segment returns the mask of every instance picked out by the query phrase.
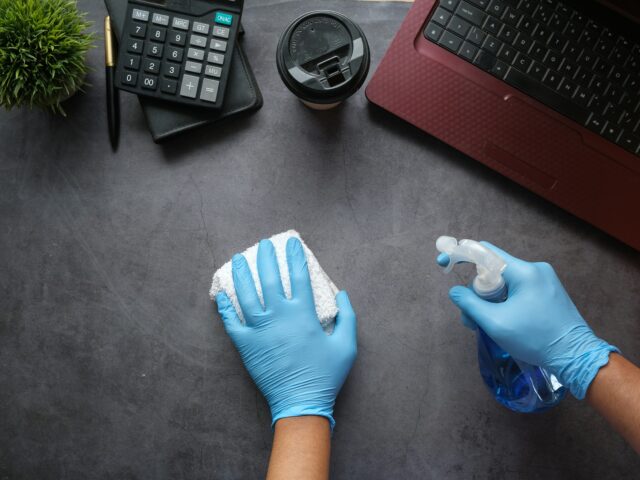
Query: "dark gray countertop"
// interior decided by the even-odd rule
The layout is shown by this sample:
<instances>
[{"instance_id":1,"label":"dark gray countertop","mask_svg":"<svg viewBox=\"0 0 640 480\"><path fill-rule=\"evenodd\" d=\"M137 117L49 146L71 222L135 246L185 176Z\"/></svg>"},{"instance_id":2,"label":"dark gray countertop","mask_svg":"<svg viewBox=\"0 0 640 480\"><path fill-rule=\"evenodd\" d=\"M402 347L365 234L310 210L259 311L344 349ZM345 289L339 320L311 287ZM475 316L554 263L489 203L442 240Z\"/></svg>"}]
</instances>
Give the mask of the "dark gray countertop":
<instances>
[{"instance_id":1,"label":"dark gray countertop","mask_svg":"<svg viewBox=\"0 0 640 480\"><path fill-rule=\"evenodd\" d=\"M136 99L122 94L122 132L119 153L111 154L106 131L102 48L90 53L92 87L67 103L68 119L33 111L0 112L0 286L0 479L256 479L265 473L271 441L268 409L242 366L207 296L212 272L237 251L266 236L294 227L299 230L337 285L348 290L359 317L359 358L338 400L331 471L336 479L483 478L607 479L637 478L640 459L586 404L570 398L545 415L518 416L500 407L485 391L477 369L473 334L463 328L445 292L465 276L444 276L434 265L434 240L442 234L489 240L523 258L552 262L575 301L596 332L621 348L632 361L640 362L640 254L414 128L367 104L363 91L335 112L315 113L305 108L284 88L275 70L274 51L280 31L297 15L319 6L320 2L247 0L245 47L265 97L265 107L255 115L200 130L160 147L152 142ZM409 5L331 0L320 4L347 14L361 24L369 38L377 65ZM79 1L100 31L105 10L100 0Z\"/></svg>"}]
</instances>

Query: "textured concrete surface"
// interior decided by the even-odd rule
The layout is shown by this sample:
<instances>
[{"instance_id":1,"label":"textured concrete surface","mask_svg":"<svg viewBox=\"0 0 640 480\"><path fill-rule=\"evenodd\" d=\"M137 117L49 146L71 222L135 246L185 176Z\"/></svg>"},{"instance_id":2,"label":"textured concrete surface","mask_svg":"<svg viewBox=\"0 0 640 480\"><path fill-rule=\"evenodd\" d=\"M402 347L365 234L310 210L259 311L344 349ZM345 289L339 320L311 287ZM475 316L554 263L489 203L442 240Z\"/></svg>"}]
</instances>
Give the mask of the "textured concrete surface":
<instances>
[{"instance_id":1,"label":"textured concrete surface","mask_svg":"<svg viewBox=\"0 0 640 480\"><path fill-rule=\"evenodd\" d=\"M599 334L619 346L634 362L640 362L640 255L439 142L367 104L362 91L339 110L316 114L299 104L280 83L273 59L278 35L288 21L319 3L247 0L245 46L265 96L265 107L253 116L196 132L162 147L152 144L136 99L123 94L121 149L111 155L106 132L101 48L90 53L92 87L68 103L66 120L35 111L0 112L0 318L0 479L258 479L265 472L271 440L268 409L246 373L207 296L212 272L235 252L268 235L291 228L298 228L336 284L348 290L359 317L359 358L337 402L332 468L335 479L502 479L604 479L637 478L640 461L628 446L585 404L569 398L553 411L537 416L515 415L497 405L483 388L476 366L473 334L463 328L445 294L449 286L466 280L463 275L446 277L434 266L434 241L441 233L490 240L521 257L553 262L582 312ZM410 5L332 0L321 4L348 14L364 27L377 64ZM81 0L98 28L105 11L99 0Z\"/></svg>"}]
</instances>

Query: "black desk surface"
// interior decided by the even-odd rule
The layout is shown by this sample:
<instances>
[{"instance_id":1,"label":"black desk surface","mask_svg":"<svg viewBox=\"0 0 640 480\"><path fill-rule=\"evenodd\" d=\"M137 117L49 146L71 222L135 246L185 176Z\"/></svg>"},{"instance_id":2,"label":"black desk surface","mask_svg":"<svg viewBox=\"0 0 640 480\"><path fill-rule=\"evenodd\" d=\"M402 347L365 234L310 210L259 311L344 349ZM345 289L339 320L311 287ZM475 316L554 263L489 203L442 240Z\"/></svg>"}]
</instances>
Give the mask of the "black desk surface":
<instances>
[{"instance_id":1,"label":"black desk surface","mask_svg":"<svg viewBox=\"0 0 640 480\"><path fill-rule=\"evenodd\" d=\"M66 104L68 119L23 110L0 113L0 287L0 479L245 479L264 475L271 443L268 409L244 369L207 296L212 272L235 252L266 236L291 228L298 228L338 286L348 290L359 317L359 358L337 402L332 461L334 479L483 478L637 478L640 459L585 403L568 398L555 410L536 416L516 415L500 407L485 391L477 370L473 334L461 326L445 292L464 276L444 276L434 265L434 240L442 234L490 240L522 258L553 262L573 298L596 332L621 348L630 359L640 363L640 255L429 136L368 105L362 91L334 112L316 113L305 108L285 89L276 72L274 51L279 33L292 18L321 4L311 1L248 0L245 12L246 49L266 99L264 109L252 116L198 131L163 146L153 145L136 99L123 93L121 146L117 154L110 153L106 126L102 47L90 52L92 86ZM332 0L321 5L344 12L361 24L370 40L376 67L409 5ZM79 1L100 31L105 11L100 0Z\"/></svg>"}]
</instances>

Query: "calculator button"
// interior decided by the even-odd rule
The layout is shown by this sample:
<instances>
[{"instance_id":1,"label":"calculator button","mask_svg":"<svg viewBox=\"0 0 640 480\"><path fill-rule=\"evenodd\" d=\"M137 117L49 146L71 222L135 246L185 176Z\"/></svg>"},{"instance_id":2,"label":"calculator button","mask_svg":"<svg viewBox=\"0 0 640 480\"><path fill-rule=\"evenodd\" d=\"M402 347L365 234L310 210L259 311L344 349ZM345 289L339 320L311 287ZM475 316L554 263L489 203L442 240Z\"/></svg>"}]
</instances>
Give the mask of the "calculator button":
<instances>
[{"instance_id":1,"label":"calculator button","mask_svg":"<svg viewBox=\"0 0 640 480\"><path fill-rule=\"evenodd\" d=\"M140 23L133 23L131 26L130 35L133 37L144 38L146 34L147 26L146 24Z\"/></svg>"},{"instance_id":2,"label":"calculator button","mask_svg":"<svg viewBox=\"0 0 640 480\"><path fill-rule=\"evenodd\" d=\"M173 28L183 30L188 30L189 28L189 24L190 24L189 20L176 17L173 18L173 22L172 24Z\"/></svg>"},{"instance_id":3,"label":"calculator button","mask_svg":"<svg viewBox=\"0 0 640 480\"><path fill-rule=\"evenodd\" d=\"M160 61L153 59L145 59L144 62L144 70L145 72L157 74L160 70Z\"/></svg>"},{"instance_id":4,"label":"calculator button","mask_svg":"<svg viewBox=\"0 0 640 480\"><path fill-rule=\"evenodd\" d=\"M163 45L151 43L147 46L146 52L148 56L158 57L162 57L163 49Z\"/></svg>"},{"instance_id":5,"label":"calculator button","mask_svg":"<svg viewBox=\"0 0 640 480\"><path fill-rule=\"evenodd\" d=\"M176 94L178 82L175 80L167 79L163 79L161 83L161 90L162 92L172 94Z\"/></svg>"},{"instance_id":6,"label":"calculator button","mask_svg":"<svg viewBox=\"0 0 640 480\"><path fill-rule=\"evenodd\" d=\"M149 12L145 10L137 9L133 9L132 14L132 19L140 21L147 22L149 17Z\"/></svg>"},{"instance_id":7,"label":"calculator button","mask_svg":"<svg viewBox=\"0 0 640 480\"><path fill-rule=\"evenodd\" d=\"M199 82L199 77L194 76L185 74L182 79L181 87L180 91L180 95L189 98L196 98Z\"/></svg>"},{"instance_id":8,"label":"calculator button","mask_svg":"<svg viewBox=\"0 0 640 480\"><path fill-rule=\"evenodd\" d=\"M217 98L218 92L219 81L210 79L204 79L203 81L202 88L200 96L200 99L208 102L215 103Z\"/></svg>"},{"instance_id":9,"label":"calculator button","mask_svg":"<svg viewBox=\"0 0 640 480\"><path fill-rule=\"evenodd\" d=\"M204 50L202 50L194 48L189 48L188 51L187 57L194 60L202 61L204 58Z\"/></svg>"},{"instance_id":10,"label":"calculator button","mask_svg":"<svg viewBox=\"0 0 640 480\"><path fill-rule=\"evenodd\" d=\"M197 62L189 61L188 60L185 64L185 71L193 73L200 74L202 70L202 64Z\"/></svg>"},{"instance_id":11,"label":"calculator button","mask_svg":"<svg viewBox=\"0 0 640 480\"><path fill-rule=\"evenodd\" d=\"M200 33L204 35L208 35L210 28L209 24L205 23L198 22L194 22L192 30L195 32Z\"/></svg>"},{"instance_id":12,"label":"calculator button","mask_svg":"<svg viewBox=\"0 0 640 480\"><path fill-rule=\"evenodd\" d=\"M170 43L177 45L184 46L186 41L186 34L182 32L171 31L169 35L169 39Z\"/></svg>"},{"instance_id":13,"label":"calculator button","mask_svg":"<svg viewBox=\"0 0 640 480\"><path fill-rule=\"evenodd\" d=\"M190 45L198 47L206 48L207 42L207 38L203 36L192 34L190 38Z\"/></svg>"},{"instance_id":14,"label":"calculator button","mask_svg":"<svg viewBox=\"0 0 640 480\"><path fill-rule=\"evenodd\" d=\"M138 74L133 72L124 72L122 75L122 84L126 85L135 86L137 83L137 78Z\"/></svg>"},{"instance_id":15,"label":"calculator button","mask_svg":"<svg viewBox=\"0 0 640 480\"><path fill-rule=\"evenodd\" d=\"M154 13L152 17L152 23L159 25L166 26L168 26L169 22L169 17L170 16L161 14L155 13Z\"/></svg>"},{"instance_id":16,"label":"calculator button","mask_svg":"<svg viewBox=\"0 0 640 480\"><path fill-rule=\"evenodd\" d=\"M143 88L151 90L156 90L157 88L157 77L148 75L143 75L142 80L142 88Z\"/></svg>"},{"instance_id":17,"label":"calculator button","mask_svg":"<svg viewBox=\"0 0 640 480\"><path fill-rule=\"evenodd\" d=\"M210 47L212 50L216 50L221 52L225 52L227 48L227 42L223 40L213 39L211 41Z\"/></svg>"},{"instance_id":18,"label":"calculator button","mask_svg":"<svg viewBox=\"0 0 640 480\"><path fill-rule=\"evenodd\" d=\"M207 65L205 68L205 75L214 77L219 78L220 78L222 73L222 69L219 67L211 65Z\"/></svg>"},{"instance_id":19,"label":"calculator button","mask_svg":"<svg viewBox=\"0 0 640 480\"><path fill-rule=\"evenodd\" d=\"M139 70L140 66L140 56L136 55L126 55L125 58L124 63L124 67L127 69L135 70Z\"/></svg>"},{"instance_id":20,"label":"calculator button","mask_svg":"<svg viewBox=\"0 0 640 480\"><path fill-rule=\"evenodd\" d=\"M230 26L232 25L233 17L232 15L227 13L221 12L216 12L215 18L215 22L223 25Z\"/></svg>"},{"instance_id":21,"label":"calculator button","mask_svg":"<svg viewBox=\"0 0 640 480\"><path fill-rule=\"evenodd\" d=\"M170 77L175 78L179 77L180 72L181 68L180 65L178 65L170 63L165 63L163 66L163 73L166 77Z\"/></svg>"},{"instance_id":22,"label":"calculator button","mask_svg":"<svg viewBox=\"0 0 640 480\"><path fill-rule=\"evenodd\" d=\"M153 28L151 29L150 38L151 40L160 42L164 42L166 38L166 29L164 28Z\"/></svg>"},{"instance_id":23,"label":"calculator button","mask_svg":"<svg viewBox=\"0 0 640 480\"><path fill-rule=\"evenodd\" d=\"M214 26L213 33L214 36L223 38L228 39L230 31L229 28L217 26Z\"/></svg>"},{"instance_id":24,"label":"calculator button","mask_svg":"<svg viewBox=\"0 0 640 480\"><path fill-rule=\"evenodd\" d=\"M178 62L182 62L184 49L175 47L169 47L167 51L167 55L166 58L172 61Z\"/></svg>"},{"instance_id":25,"label":"calculator button","mask_svg":"<svg viewBox=\"0 0 640 480\"><path fill-rule=\"evenodd\" d=\"M144 42L141 40L130 39L128 42L127 47L127 51L133 53L141 53L143 50Z\"/></svg>"},{"instance_id":26,"label":"calculator button","mask_svg":"<svg viewBox=\"0 0 640 480\"><path fill-rule=\"evenodd\" d=\"M224 65L224 57L226 57L222 54L211 52L208 55L208 62L220 65Z\"/></svg>"}]
</instances>

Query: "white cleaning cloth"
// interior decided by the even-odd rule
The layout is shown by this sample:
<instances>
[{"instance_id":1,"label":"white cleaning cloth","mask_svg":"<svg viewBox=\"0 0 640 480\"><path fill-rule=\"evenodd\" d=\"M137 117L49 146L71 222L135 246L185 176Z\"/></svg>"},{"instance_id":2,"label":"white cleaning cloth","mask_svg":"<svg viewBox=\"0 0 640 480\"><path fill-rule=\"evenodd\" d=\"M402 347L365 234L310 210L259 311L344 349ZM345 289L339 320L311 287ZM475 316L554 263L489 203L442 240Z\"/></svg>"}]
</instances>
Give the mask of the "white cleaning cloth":
<instances>
[{"instance_id":1,"label":"white cleaning cloth","mask_svg":"<svg viewBox=\"0 0 640 480\"><path fill-rule=\"evenodd\" d=\"M332 324L338 312L335 297L338 292L337 288L322 268L313 253L302 240L298 232L294 230L289 231L275 235L270 238L274 246L277 258L283 286L286 296L291 299L291 287L286 254L286 246L288 238L297 237L302 243L308 265L317 314L321 324L325 329ZM230 260L214 273L210 294L213 301L219 292L224 291L232 302L242 322L245 322L235 291L232 274L232 264ZM250 268L260 301L264 305L262 291L257 268L258 243L246 250L243 254Z\"/></svg>"}]
</instances>

